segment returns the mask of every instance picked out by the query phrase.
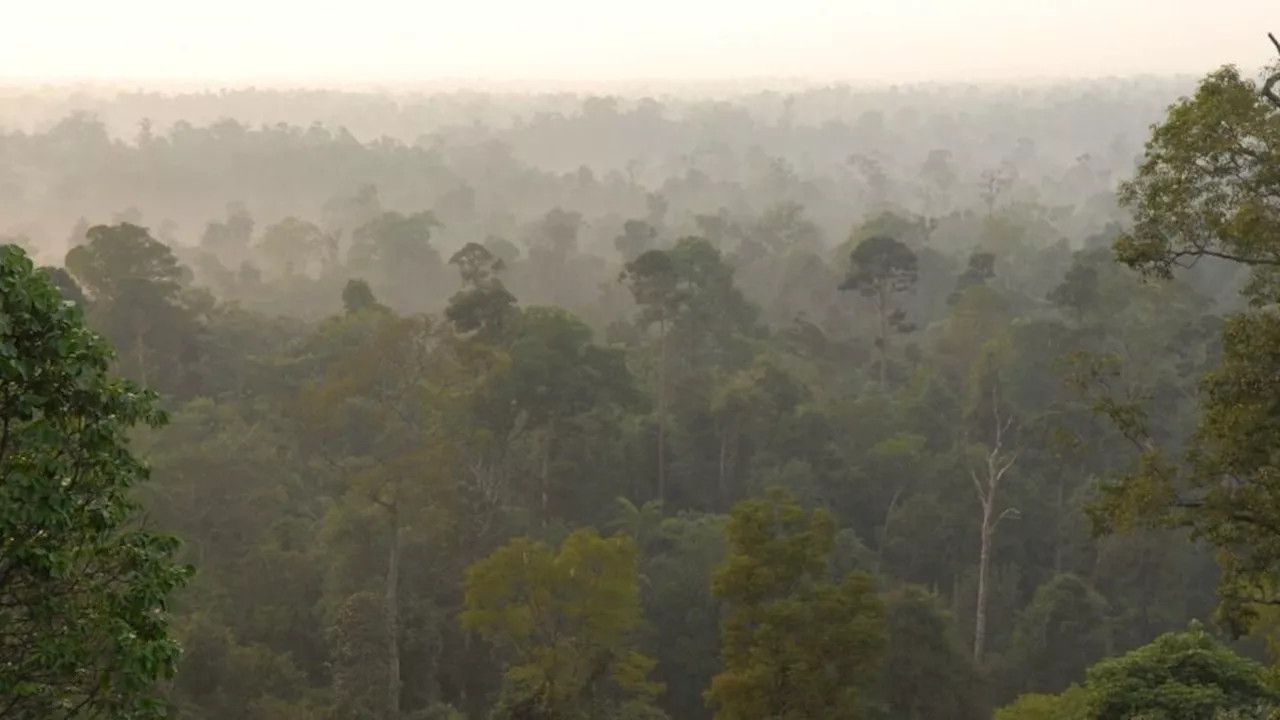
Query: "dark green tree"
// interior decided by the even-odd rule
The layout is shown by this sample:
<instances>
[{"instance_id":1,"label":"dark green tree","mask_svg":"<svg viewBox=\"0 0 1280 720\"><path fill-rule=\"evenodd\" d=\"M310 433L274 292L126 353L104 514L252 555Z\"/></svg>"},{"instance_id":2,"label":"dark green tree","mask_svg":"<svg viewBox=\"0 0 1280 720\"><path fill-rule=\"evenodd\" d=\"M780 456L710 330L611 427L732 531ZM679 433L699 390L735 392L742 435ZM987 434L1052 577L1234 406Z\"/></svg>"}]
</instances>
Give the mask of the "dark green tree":
<instances>
[{"instance_id":1,"label":"dark green tree","mask_svg":"<svg viewBox=\"0 0 1280 720\"><path fill-rule=\"evenodd\" d=\"M1022 691L1053 693L1065 691L1071 684L1081 682L1087 669L1111 650L1110 625L1106 600L1077 576L1064 573L1038 588L1030 604L1023 610L1016 623L1012 648L1009 657L1011 672L1022 679Z\"/></svg>"},{"instance_id":2,"label":"dark green tree","mask_svg":"<svg viewBox=\"0 0 1280 720\"><path fill-rule=\"evenodd\" d=\"M981 678L956 630L954 620L942 606L938 597L917 586L907 586L888 594L886 599L888 642L884 664L883 700L888 716L900 720L976 720L983 717Z\"/></svg>"},{"instance_id":3,"label":"dark green tree","mask_svg":"<svg viewBox=\"0 0 1280 720\"><path fill-rule=\"evenodd\" d=\"M851 253L849 270L839 289L856 292L872 302L877 322L876 345L879 356L879 379L882 384L888 381L888 347L891 334L910 332L915 327L907 318L905 310L894 301L896 297L912 291L918 278L918 260L915 252L901 242L889 236L876 235L860 243Z\"/></svg>"},{"instance_id":4,"label":"dark green tree","mask_svg":"<svg viewBox=\"0 0 1280 720\"><path fill-rule=\"evenodd\" d=\"M118 367L122 375L171 395L185 396L199 392L190 371L202 354L200 320L184 292L185 271L169 247L154 239L146 228L124 223L120 225L91 227L87 233L87 242L70 250L66 257L66 267L90 301L87 316L90 326L103 334L116 350Z\"/></svg>"},{"instance_id":5,"label":"dark green tree","mask_svg":"<svg viewBox=\"0 0 1280 720\"><path fill-rule=\"evenodd\" d=\"M1069 313L1078 323L1083 321L1086 314L1096 308L1099 300L1099 277L1097 268L1084 257L1078 254L1062 280L1045 298L1053 305Z\"/></svg>"},{"instance_id":6,"label":"dark green tree","mask_svg":"<svg viewBox=\"0 0 1280 720\"><path fill-rule=\"evenodd\" d=\"M505 262L482 245L472 242L459 249L448 262L457 267L464 287L451 298L445 314L458 330L465 333L477 331L487 339L491 340L501 333L511 318L516 299L507 289L498 276L505 268Z\"/></svg>"},{"instance_id":7,"label":"dark green tree","mask_svg":"<svg viewBox=\"0 0 1280 720\"><path fill-rule=\"evenodd\" d=\"M683 305L685 294L681 289L678 269L670 254L661 250L650 250L626 265L619 278L630 290L640 309L636 321L639 326L646 329L656 324L658 331L655 363L656 369L657 423L658 435L657 442L658 502L664 502L666 495L666 477L667 473L666 446L668 396L667 377L667 342L669 326Z\"/></svg>"}]
</instances>

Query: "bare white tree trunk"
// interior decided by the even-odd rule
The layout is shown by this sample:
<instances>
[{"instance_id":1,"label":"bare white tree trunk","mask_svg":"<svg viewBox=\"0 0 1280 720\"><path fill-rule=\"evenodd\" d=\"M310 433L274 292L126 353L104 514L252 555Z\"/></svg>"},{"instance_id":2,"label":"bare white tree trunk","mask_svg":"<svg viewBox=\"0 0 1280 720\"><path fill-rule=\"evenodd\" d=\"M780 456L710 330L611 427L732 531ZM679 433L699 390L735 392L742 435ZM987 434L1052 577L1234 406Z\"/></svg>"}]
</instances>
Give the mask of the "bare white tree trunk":
<instances>
[{"instance_id":1,"label":"bare white tree trunk","mask_svg":"<svg viewBox=\"0 0 1280 720\"><path fill-rule=\"evenodd\" d=\"M1019 451L1005 452L1004 443L1012 421L1012 416L1001 422L997 391L993 389L992 395L995 436L993 444L985 456L985 461L980 469L971 469L970 473L982 508L981 542L979 572L975 617L974 645L973 650L975 662L981 663L984 655L987 632L987 612L991 551L996 530L1001 520L1007 517L1018 518L1019 512L1014 508L1008 508L997 513L999 486L1006 473L1012 468L1018 457Z\"/></svg>"}]
</instances>

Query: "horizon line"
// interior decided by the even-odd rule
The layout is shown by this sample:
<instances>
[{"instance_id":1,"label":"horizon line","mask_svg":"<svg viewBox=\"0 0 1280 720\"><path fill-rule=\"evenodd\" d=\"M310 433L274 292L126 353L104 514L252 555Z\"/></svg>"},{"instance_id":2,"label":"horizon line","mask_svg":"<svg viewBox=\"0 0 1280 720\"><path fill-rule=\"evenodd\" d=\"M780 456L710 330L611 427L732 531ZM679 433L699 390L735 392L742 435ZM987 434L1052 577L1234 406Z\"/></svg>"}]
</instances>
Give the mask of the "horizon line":
<instances>
[{"instance_id":1,"label":"horizon line","mask_svg":"<svg viewBox=\"0 0 1280 720\"><path fill-rule=\"evenodd\" d=\"M452 92L483 91L530 95L553 93L609 92L613 89L632 92L648 89L679 90L751 88L754 92L766 92L773 86L809 89L839 88L868 89L973 87L988 88L1062 85L1104 81L1118 82L1148 80L1183 81L1202 76L1189 71L1151 72L1138 72L1079 75L1047 74L944 79L777 76L729 76L718 78L641 77L606 79L451 77L426 80L403 78L353 78L349 79L257 76L220 79L196 77L111 78L63 75L38 77L0 74L0 91L27 90L103 90L118 93L143 92L176 92L199 93L260 90L306 92Z\"/></svg>"}]
</instances>

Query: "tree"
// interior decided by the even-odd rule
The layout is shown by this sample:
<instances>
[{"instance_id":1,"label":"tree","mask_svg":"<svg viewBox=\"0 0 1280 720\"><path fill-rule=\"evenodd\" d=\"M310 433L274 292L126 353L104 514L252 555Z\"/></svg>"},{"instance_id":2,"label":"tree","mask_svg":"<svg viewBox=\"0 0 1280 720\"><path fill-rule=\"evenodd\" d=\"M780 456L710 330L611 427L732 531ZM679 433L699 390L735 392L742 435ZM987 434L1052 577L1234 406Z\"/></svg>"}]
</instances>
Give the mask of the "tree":
<instances>
[{"instance_id":1,"label":"tree","mask_svg":"<svg viewBox=\"0 0 1280 720\"><path fill-rule=\"evenodd\" d=\"M88 301L80 287L65 267L44 267L40 269L46 273L65 299L73 303L83 311L88 307Z\"/></svg>"},{"instance_id":2,"label":"tree","mask_svg":"<svg viewBox=\"0 0 1280 720\"><path fill-rule=\"evenodd\" d=\"M1125 264L1168 278L1173 270L1206 258L1221 258L1265 269L1280 266L1280 212L1268 202L1280 184L1273 157L1280 149L1280 103L1274 91L1280 73L1270 75L1262 86L1243 78L1236 67L1227 66L1203 78L1194 96L1173 105L1164 121L1155 127L1136 175L1120 187L1119 198L1133 213L1133 227L1115 242L1117 258Z\"/></svg>"},{"instance_id":3,"label":"tree","mask_svg":"<svg viewBox=\"0 0 1280 720\"><path fill-rule=\"evenodd\" d=\"M563 309L551 307L531 307L514 319L510 341L506 348L509 362L503 370L493 374L485 401L496 410L508 409L502 416L508 423L502 432L519 423L538 434L537 470L531 470L528 503L545 524L552 516L552 507L564 512L577 497L584 501L594 495L581 486L558 487L554 481L555 467L561 463L561 449L572 444L592 423L583 421L593 413L633 405L640 400L621 350L594 345L590 327ZM602 503L610 497L595 496Z\"/></svg>"},{"instance_id":4,"label":"tree","mask_svg":"<svg viewBox=\"0 0 1280 720\"><path fill-rule=\"evenodd\" d=\"M1077 254L1062 280L1045 298L1059 309L1070 311L1077 323L1083 322L1085 314L1096 307L1099 299L1099 277L1097 267L1085 261L1087 256Z\"/></svg>"},{"instance_id":5,"label":"tree","mask_svg":"<svg viewBox=\"0 0 1280 720\"><path fill-rule=\"evenodd\" d=\"M953 164L953 154L947 149L932 149L920 169L920 176L923 181L926 208L943 212L948 211L951 204L950 194L958 179Z\"/></svg>"},{"instance_id":6,"label":"tree","mask_svg":"<svg viewBox=\"0 0 1280 720\"><path fill-rule=\"evenodd\" d=\"M987 610L991 557L995 533L1002 519L1019 517L1019 511L1013 507L1000 509L999 492L1004 477L1015 464L1021 451L1007 448L1008 436L1014 417L1010 414L1002 419L997 385L993 384L991 396L992 435L989 446L977 450L981 460L969 469L981 510L979 572L976 605L973 653L975 662L980 664L983 660L987 633Z\"/></svg>"},{"instance_id":7,"label":"tree","mask_svg":"<svg viewBox=\"0 0 1280 720\"><path fill-rule=\"evenodd\" d=\"M505 269L505 262L482 245L470 241L449 259L449 264L457 266L464 287L451 298L445 316L458 330L465 333L479 331L481 335L490 340L502 332L511 318L516 299L506 288L499 276Z\"/></svg>"},{"instance_id":8,"label":"tree","mask_svg":"<svg viewBox=\"0 0 1280 720\"><path fill-rule=\"evenodd\" d=\"M878 158L855 154L846 159L848 163L857 174L861 182L866 205L873 208L881 208L887 204L894 188L893 182L884 169L882 162Z\"/></svg>"},{"instance_id":9,"label":"tree","mask_svg":"<svg viewBox=\"0 0 1280 720\"><path fill-rule=\"evenodd\" d=\"M957 280L955 289L948 297L948 304L954 306L963 296L966 290L975 286L984 285L995 276L995 254L988 252L974 252L969 257L966 269Z\"/></svg>"},{"instance_id":10,"label":"tree","mask_svg":"<svg viewBox=\"0 0 1280 720\"><path fill-rule=\"evenodd\" d=\"M454 447L443 439L464 394L451 337L435 319L423 316L399 317L388 311L371 313L355 311L342 318L341 323L360 330L361 341L354 348L342 348L322 374L307 385L298 404L312 452L337 474L339 502L332 507L337 520L354 523L372 519L372 546L385 552L381 584L382 611L380 615L387 670L384 705L392 720L398 719L401 708L401 576L407 537L423 528L448 499ZM355 603L351 612L358 613L368 603Z\"/></svg>"},{"instance_id":11,"label":"tree","mask_svg":"<svg viewBox=\"0 0 1280 720\"><path fill-rule=\"evenodd\" d=\"M583 215L575 211L569 211L557 206L548 211L536 224L529 242L530 258L542 264L562 266L577 249L579 233L583 224Z\"/></svg>"},{"instance_id":12,"label":"tree","mask_svg":"<svg viewBox=\"0 0 1280 720\"><path fill-rule=\"evenodd\" d=\"M1133 397L1111 394L1105 375L1095 367L1084 376L1103 391L1095 407L1110 417L1140 453L1136 468L1106 482L1094 515L1100 529L1124 531L1138 525L1181 526L1218 549L1223 572L1220 582L1221 616L1235 632L1246 632L1256 621L1259 607L1275 602L1276 564L1280 559L1280 533L1275 530L1280 487L1274 480L1280 468L1269 450L1277 441L1273 409L1280 394L1276 359L1271 349L1280 337L1280 314L1273 307L1280 266L1280 213L1273 200L1280 191L1280 172L1274 159L1280 151L1280 101L1275 92L1280 73L1271 73L1261 86L1243 78L1235 67L1225 67L1203 78L1194 96L1182 99L1154 129L1136 176L1121 186L1119 200L1133 212L1133 227L1115 241L1116 259L1144 274L1169 279L1175 270L1203 261L1228 261L1250 268L1253 277L1245 293L1254 309L1228 319L1222 331L1221 363L1201 383L1201 419L1182 463L1164 453L1144 407Z\"/></svg>"},{"instance_id":13,"label":"tree","mask_svg":"<svg viewBox=\"0 0 1280 720\"><path fill-rule=\"evenodd\" d=\"M1023 611L1017 621L1010 657L1016 675L1023 679L1023 689L1036 692L1063 692L1072 684L1083 680L1086 670L1109 652L1111 644L1106 600L1080 578L1069 573L1057 576L1037 589L1032 601Z\"/></svg>"},{"instance_id":14,"label":"tree","mask_svg":"<svg viewBox=\"0 0 1280 720\"><path fill-rule=\"evenodd\" d=\"M979 675L955 629L953 618L943 609L939 598L916 586L908 586L891 592L886 599L888 640L884 672L884 701L889 717L901 720L974 720L983 716L980 700L981 684Z\"/></svg>"},{"instance_id":15,"label":"tree","mask_svg":"<svg viewBox=\"0 0 1280 720\"><path fill-rule=\"evenodd\" d=\"M570 534L556 551L540 542L518 537L468 569L462 625L495 645L505 659L504 684L496 716L516 720L587 720L615 717L630 700L647 706L662 687L646 680L655 663L634 648L634 635L642 618L637 583L637 550L630 536L601 537L594 529L583 529Z\"/></svg>"},{"instance_id":16,"label":"tree","mask_svg":"<svg viewBox=\"0 0 1280 720\"><path fill-rule=\"evenodd\" d=\"M0 718L20 720L43 718L162 718L162 707L150 695L154 683L174 673L180 649L170 636L166 612L171 594L186 583L191 570L174 562L177 540L139 528L131 488L147 477L147 467L127 449L127 431L136 424L163 424L154 395L107 375L112 353L104 341L86 329L79 309L64 302L58 290L15 245L0 249Z\"/></svg>"},{"instance_id":17,"label":"tree","mask_svg":"<svg viewBox=\"0 0 1280 720\"><path fill-rule=\"evenodd\" d=\"M1088 695L1084 688L1076 685L1057 695L1034 693L1020 696L1015 702L998 710L995 715L995 720L1081 720L1088 717Z\"/></svg>"},{"instance_id":18,"label":"tree","mask_svg":"<svg viewBox=\"0 0 1280 720\"><path fill-rule=\"evenodd\" d=\"M765 452L783 421L794 413L801 403L808 399L807 388L772 361L760 356L751 367L732 373L717 373L710 396L708 410L714 422L719 447L717 461L717 490L725 508L739 489L730 487L730 479L738 474L740 448L744 445L758 452Z\"/></svg>"},{"instance_id":19,"label":"tree","mask_svg":"<svg viewBox=\"0 0 1280 720\"><path fill-rule=\"evenodd\" d=\"M821 231L813 222L805 217L805 208L801 203L786 201L774 205L765 210L753 228L749 230L748 240L758 242L775 254L785 254L796 250L813 252L820 249L822 245Z\"/></svg>"},{"instance_id":20,"label":"tree","mask_svg":"<svg viewBox=\"0 0 1280 720\"><path fill-rule=\"evenodd\" d=\"M1101 720L1125 720L1136 717L1158 720L1214 720L1221 711L1252 710L1263 704L1276 702L1278 695L1267 686L1265 671L1261 665L1238 655L1210 635L1194 621L1186 632L1164 634L1149 644L1119 657L1106 659L1089 669L1086 683L1091 717Z\"/></svg>"},{"instance_id":21,"label":"tree","mask_svg":"<svg viewBox=\"0 0 1280 720\"><path fill-rule=\"evenodd\" d=\"M145 228L125 223L111 226L98 225L87 231L87 243L75 247L66 254L66 267L91 302L88 318L93 327L103 334L120 353L118 359L122 374L143 384L174 392L193 392L184 375L187 367L197 360L200 351L196 317L182 295L184 270L168 247L151 237Z\"/></svg>"},{"instance_id":22,"label":"tree","mask_svg":"<svg viewBox=\"0 0 1280 720\"><path fill-rule=\"evenodd\" d=\"M988 217L994 214L995 208L1003 194L1007 192L1014 184L1016 180L1016 171L1010 164L1006 163L998 167L984 170L981 174L979 185L979 192L986 206L986 213Z\"/></svg>"},{"instance_id":23,"label":"tree","mask_svg":"<svg viewBox=\"0 0 1280 720\"><path fill-rule=\"evenodd\" d=\"M379 303L368 283L361 279L352 279L347 281L342 293L342 297L344 309L347 314L353 314L368 310L388 312L387 308Z\"/></svg>"},{"instance_id":24,"label":"tree","mask_svg":"<svg viewBox=\"0 0 1280 720\"><path fill-rule=\"evenodd\" d=\"M399 712L399 707L387 693L386 679L391 672L384 634L387 620L385 600L372 592L358 592L347 598L340 607L331 634L334 707L333 720L363 720L375 718L395 717Z\"/></svg>"},{"instance_id":25,"label":"tree","mask_svg":"<svg viewBox=\"0 0 1280 720\"><path fill-rule=\"evenodd\" d=\"M630 262L641 255L655 248L657 242L658 230L643 220L631 219L624 222L622 234L614 238L614 244L625 262Z\"/></svg>"},{"instance_id":26,"label":"tree","mask_svg":"<svg viewBox=\"0 0 1280 720\"><path fill-rule=\"evenodd\" d=\"M666 496L667 364L667 328L684 301L684 294L679 287L679 272L669 253L659 250L650 250L626 265L619 278L630 290L640 310L636 323L646 329L656 323L658 328L656 368L658 430L657 449L658 477L657 499L661 504Z\"/></svg>"},{"instance_id":27,"label":"tree","mask_svg":"<svg viewBox=\"0 0 1280 720\"><path fill-rule=\"evenodd\" d=\"M271 269L280 274L289 275L295 273L317 276L333 268L337 261L338 239L335 235L325 233L314 223L290 216L267 228L255 248L267 261Z\"/></svg>"},{"instance_id":28,"label":"tree","mask_svg":"<svg viewBox=\"0 0 1280 720\"><path fill-rule=\"evenodd\" d=\"M713 596L708 578L725 557L727 516L720 514L702 514L684 511L663 519L661 508L652 502L639 509L627 503L619 520L637 540L642 552L641 576L646 622L653 627L650 643L657 662L656 673L667 689L660 701L673 717L683 720L696 720L710 716L703 694L714 676L721 670L719 659L719 629L720 605Z\"/></svg>"},{"instance_id":29,"label":"tree","mask_svg":"<svg viewBox=\"0 0 1280 720\"><path fill-rule=\"evenodd\" d=\"M1147 645L1120 656L1105 659L1088 669L1084 685L1073 685L1059 695L1027 694L996 713L996 720L1077 720L1084 717L1102 720L1127 720L1134 718L1157 720L1224 720L1228 718L1257 719L1272 717L1276 702L1280 697L1268 683L1268 673L1260 664L1238 655L1206 632L1198 622L1193 621L1185 632L1163 634Z\"/></svg>"},{"instance_id":30,"label":"tree","mask_svg":"<svg viewBox=\"0 0 1280 720\"><path fill-rule=\"evenodd\" d=\"M839 289L853 291L873 301L878 323L876 345L879 355L879 379L882 384L887 383L888 363L887 355L890 334L910 332L914 327L907 319L905 311L893 302L895 296L911 292L918 278L918 260L916 254L900 241L888 236L873 236L859 244L850 254L851 266Z\"/></svg>"},{"instance_id":31,"label":"tree","mask_svg":"<svg viewBox=\"0 0 1280 720\"><path fill-rule=\"evenodd\" d=\"M231 203L226 207L226 221L209 223L200 240L201 247L211 252L228 266L235 266L247 259L255 225L253 218L242 203ZM135 222L126 219L116 219L116 223L127 222Z\"/></svg>"},{"instance_id":32,"label":"tree","mask_svg":"<svg viewBox=\"0 0 1280 720\"><path fill-rule=\"evenodd\" d=\"M369 279L379 295L389 298L388 305L399 310L412 310L423 309L439 277L442 266L438 252L432 244L432 233L440 224L430 212L419 212L406 215L388 210L358 228L352 233L352 243L348 253L348 263L354 271Z\"/></svg>"},{"instance_id":33,"label":"tree","mask_svg":"<svg viewBox=\"0 0 1280 720\"><path fill-rule=\"evenodd\" d=\"M706 698L717 706L717 720L754 720L760 718L800 719L818 717L867 718L871 696L886 645L884 604L876 594L870 574L850 572L839 583L827 580L830 555L835 548L836 530L833 518L824 511L806 512L786 491L775 488L764 498L743 501L734 507L729 520L729 555L712 576L712 591L727 606L721 630L724 671L714 678Z\"/></svg>"}]
</instances>

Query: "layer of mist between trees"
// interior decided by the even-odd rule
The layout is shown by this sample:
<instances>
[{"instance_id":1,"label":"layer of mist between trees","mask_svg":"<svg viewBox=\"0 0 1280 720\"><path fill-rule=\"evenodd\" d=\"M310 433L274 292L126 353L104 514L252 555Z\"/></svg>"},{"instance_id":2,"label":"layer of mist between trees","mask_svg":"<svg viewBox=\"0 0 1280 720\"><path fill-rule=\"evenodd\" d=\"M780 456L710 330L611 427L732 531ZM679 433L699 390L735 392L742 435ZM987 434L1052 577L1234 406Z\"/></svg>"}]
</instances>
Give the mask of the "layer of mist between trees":
<instances>
[{"instance_id":1,"label":"layer of mist between trees","mask_svg":"<svg viewBox=\"0 0 1280 720\"><path fill-rule=\"evenodd\" d=\"M844 241L852 224L885 205L936 217L997 202L1029 201L1094 219L1113 212L1105 196L1139 156L1149 126L1190 82L1148 80L1000 90L953 87L858 91L839 88L753 95L717 101L465 95L422 98L332 93L244 91L174 97L130 94L70 101L77 114L51 117L0 137L0 233L27 236L59 261L76 216L103 222L134 207L156 233L185 244L197 243L206 223L237 201L264 227L292 215L318 222L325 202L352 195L361 184L375 185L386 208L404 212L431 210L442 224L434 237L444 253L492 234L515 241L523 228L556 205L584 214L585 248L606 250L624 221L650 213L648 194L662 195L672 232L698 232L694 216L724 211L753 218L782 203L799 203L830 245ZM22 96L8 115L40 114L39 105ZM1089 234L1073 226L1072 237Z\"/></svg>"},{"instance_id":2,"label":"layer of mist between trees","mask_svg":"<svg viewBox=\"0 0 1280 720\"><path fill-rule=\"evenodd\" d=\"M1219 253L1160 283L1143 277L1157 231L1141 203L1160 189L1126 186L1151 131L1188 82L1145 80L1004 91L957 88L767 93L716 101L461 95L420 98L331 93L235 92L201 96L126 95L84 103L111 123L81 113L0 136L0 231L46 266L42 272L116 350L113 371L157 391L170 423L134 432L134 447L154 468L135 493L153 526L176 534L196 573L173 609L183 660L161 694L177 718L396 718L977 718L1100 717L1118 717L1141 704L1132 679L1163 673L1192 687L1232 686L1231 701L1203 700L1196 718L1273 701L1263 670L1206 633L1224 574L1190 522L1130 522L1119 535L1094 533L1110 479L1157 446L1175 454L1202 437L1199 383L1235 347L1222 334L1259 286L1247 257ZM1187 680L1174 656L1197 658L1214 671ZM1143 498L1124 497L1105 516L1133 519ZM1143 399L1143 415L1128 414L1118 398ZM1233 649L1262 659L1258 640Z\"/></svg>"}]
</instances>

